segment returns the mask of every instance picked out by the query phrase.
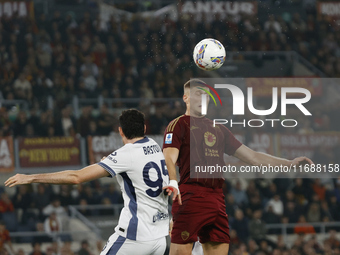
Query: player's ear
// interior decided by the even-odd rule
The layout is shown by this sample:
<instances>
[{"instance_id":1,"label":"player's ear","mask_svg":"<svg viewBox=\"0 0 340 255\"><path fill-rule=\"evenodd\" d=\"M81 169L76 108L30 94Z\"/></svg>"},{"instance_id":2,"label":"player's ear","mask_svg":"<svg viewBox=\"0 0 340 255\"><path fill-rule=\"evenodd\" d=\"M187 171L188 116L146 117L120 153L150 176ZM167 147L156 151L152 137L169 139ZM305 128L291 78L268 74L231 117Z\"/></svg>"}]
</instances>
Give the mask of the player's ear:
<instances>
[{"instance_id":1,"label":"player's ear","mask_svg":"<svg viewBox=\"0 0 340 255\"><path fill-rule=\"evenodd\" d=\"M146 132L146 125L144 125L144 135Z\"/></svg>"},{"instance_id":2,"label":"player's ear","mask_svg":"<svg viewBox=\"0 0 340 255\"><path fill-rule=\"evenodd\" d=\"M183 95L183 101L186 103L188 103L189 97L186 93Z\"/></svg>"},{"instance_id":3,"label":"player's ear","mask_svg":"<svg viewBox=\"0 0 340 255\"><path fill-rule=\"evenodd\" d=\"M122 137L124 137L125 136L123 132L121 127L118 127L119 133L121 136Z\"/></svg>"}]
</instances>

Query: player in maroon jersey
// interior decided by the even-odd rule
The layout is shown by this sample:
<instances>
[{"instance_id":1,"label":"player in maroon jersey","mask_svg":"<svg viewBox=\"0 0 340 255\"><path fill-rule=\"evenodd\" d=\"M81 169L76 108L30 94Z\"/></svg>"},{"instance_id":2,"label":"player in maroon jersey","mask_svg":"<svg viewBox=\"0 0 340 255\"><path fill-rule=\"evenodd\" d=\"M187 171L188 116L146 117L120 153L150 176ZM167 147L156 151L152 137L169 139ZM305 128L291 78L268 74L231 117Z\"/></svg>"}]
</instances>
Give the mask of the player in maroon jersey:
<instances>
[{"instance_id":1,"label":"player in maroon jersey","mask_svg":"<svg viewBox=\"0 0 340 255\"><path fill-rule=\"evenodd\" d=\"M190 178L190 166L201 165L225 165L223 157L224 153L234 156L251 165L289 165L312 164L311 160L305 157L301 157L289 160L254 151L239 142L225 126L221 125L217 128L213 128L212 121L201 115L202 93L207 93L198 88L205 82L195 79L185 82L183 99L187 108L185 114L175 119L169 123L164 136L163 150L170 179L169 186L164 187L170 196L173 192L173 202L172 211L174 223L171 238L170 255L191 255L193 243L198 240L203 244L204 255L227 255L230 241L228 220L222 188L224 181L223 177L215 178ZM180 180L177 185L176 163L179 167Z\"/></svg>"}]
</instances>

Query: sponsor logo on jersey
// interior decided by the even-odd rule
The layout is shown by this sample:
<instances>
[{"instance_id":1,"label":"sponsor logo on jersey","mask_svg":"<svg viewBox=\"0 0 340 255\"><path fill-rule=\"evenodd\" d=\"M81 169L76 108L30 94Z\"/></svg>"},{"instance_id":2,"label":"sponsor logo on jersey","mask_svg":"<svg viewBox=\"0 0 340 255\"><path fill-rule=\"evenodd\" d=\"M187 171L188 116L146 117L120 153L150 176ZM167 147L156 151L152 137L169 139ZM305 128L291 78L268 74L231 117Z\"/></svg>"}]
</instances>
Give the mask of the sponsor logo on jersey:
<instances>
[{"instance_id":1,"label":"sponsor logo on jersey","mask_svg":"<svg viewBox=\"0 0 340 255\"><path fill-rule=\"evenodd\" d=\"M157 145L153 145L149 146L144 146L143 149L145 155L148 155L157 153L161 152L161 150L159 146Z\"/></svg>"},{"instance_id":2,"label":"sponsor logo on jersey","mask_svg":"<svg viewBox=\"0 0 340 255\"><path fill-rule=\"evenodd\" d=\"M200 129L198 128L200 127L195 126L192 125L190 128L190 130Z\"/></svg>"},{"instance_id":3,"label":"sponsor logo on jersey","mask_svg":"<svg viewBox=\"0 0 340 255\"><path fill-rule=\"evenodd\" d=\"M171 144L172 142L173 133L170 133L166 135L165 144Z\"/></svg>"},{"instance_id":4,"label":"sponsor logo on jersey","mask_svg":"<svg viewBox=\"0 0 340 255\"><path fill-rule=\"evenodd\" d=\"M117 160L115 158L111 157L112 154L107 157L107 158L114 163L117 163Z\"/></svg>"},{"instance_id":5,"label":"sponsor logo on jersey","mask_svg":"<svg viewBox=\"0 0 340 255\"><path fill-rule=\"evenodd\" d=\"M204 137L206 145L210 146L211 148L216 142L216 136L213 134L207 131L206 133L205 131Z\"/></svg>"},{"instance_id":6,"label":"sponsor logo on jersey","mask_svg":"<svg viewBox=\"0 0 340 255\"><path fill-rule=\"evenodd\" d=\"M188 233L190 232L184 231L181 233L181 237L184 241L188 239L190 234Z\"/></svg>"},{"instance_id":7,"label":"sponsor logo on jersey","mask_svg":"<svg viewBox=\"0 0 340 255\"><path fill-rule=\"evenodd\" d=\"M156 213L153 217L153 223L157 222L158 221L169 219L169 214L167 213L163 213L158 211L157 214Z\"/></svg>"}]
</instances>

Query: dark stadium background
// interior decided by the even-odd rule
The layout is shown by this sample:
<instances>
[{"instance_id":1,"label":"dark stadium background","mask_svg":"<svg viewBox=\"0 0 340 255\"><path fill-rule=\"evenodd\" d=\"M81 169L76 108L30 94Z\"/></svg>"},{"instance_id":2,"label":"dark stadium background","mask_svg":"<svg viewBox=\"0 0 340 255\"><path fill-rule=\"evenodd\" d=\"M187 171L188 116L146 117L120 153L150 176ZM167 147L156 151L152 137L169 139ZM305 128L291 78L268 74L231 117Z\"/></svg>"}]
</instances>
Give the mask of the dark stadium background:
<instances>
[{"instance_id":1,"label":"dark stadium background","mask_svg":"<svg viewBox=\"0 0 340 255\"><path fill-rule=\"evenodd\" d=\"M261 134L272 139L267 147L257 147L267 152L274 152L279 156L289 156L304 152L317 164L340 164L340 158L340 86L337 79L340 75L340 3L336 1L294 0L272 0L245 2L240 1L218 2L223 7L218 14L212 12L215 1L193 2L162 0L103 1L99 0L54 0L14 1L0 0L0 183L15 173L51 172L66 169L78 169L97 160L122 145L117 132L117 117L122 110L133 107L141 110L146 114L148 134L161 143L164 130L169 121L184 113L185 106L181 99L183 85L190 77L274 77L281 79L297 77L323 79L322 90L309 105L314 114L287 134L279 128L261 130ZM340 254L340 179L265 179L226 179L225 192L230 225L231 244L229 255L285 255ZM47 254L98 254L116 225L122 204L121 192L115 181L105 179L75 186L28 185L10 189L0 185L0 221L10 233L13 251L3 239L3 231L0 235L0 254ZM197 42L208 37L218 39L227 49L227 61L218 71L206 72L199 70L192 61L192 51ZM321 142L300 148L293 144L273 149L275 139L288 139L290 134L296 140L310 137ZM239 127L231 130L239 135L247 145L260 143L257 132L251 129ZM268 106L271 97L257 100L257 106Z\"/></svg>"}]
</instances>

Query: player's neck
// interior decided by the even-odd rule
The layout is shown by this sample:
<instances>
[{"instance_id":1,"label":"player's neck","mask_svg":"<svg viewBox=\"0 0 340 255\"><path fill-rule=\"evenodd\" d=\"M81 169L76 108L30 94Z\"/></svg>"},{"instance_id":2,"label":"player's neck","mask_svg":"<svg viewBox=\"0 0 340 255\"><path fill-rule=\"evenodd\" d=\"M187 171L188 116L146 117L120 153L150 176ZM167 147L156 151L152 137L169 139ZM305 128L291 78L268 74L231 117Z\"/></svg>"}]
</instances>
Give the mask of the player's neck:
<instances>
[{"instance_id":1,"label":"player's neck","mask_svg":"<svg viewBox=\"0 0 340 255\"><path fill-rule=\"evenodd\" d=\"M123 139L124 144L132 143L132 144L140 140L144 139L144 135L143 137L139 137L131 139L127 139L125 136L125 139Z\"/></svg>"},{"instance_id":2,"label":"player's neck","mask_svg":"<svg viewBox=\"0 0 340 255\"><path fill-rule=\"evenodd\" d=\"M198 118L202 118L206 116L205 115L197 114L194 112L190 112L190 108L189 110L188 107L185 113L186 117L187 116Z\"/></svg>"}]
</instances>

